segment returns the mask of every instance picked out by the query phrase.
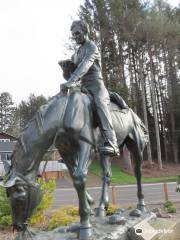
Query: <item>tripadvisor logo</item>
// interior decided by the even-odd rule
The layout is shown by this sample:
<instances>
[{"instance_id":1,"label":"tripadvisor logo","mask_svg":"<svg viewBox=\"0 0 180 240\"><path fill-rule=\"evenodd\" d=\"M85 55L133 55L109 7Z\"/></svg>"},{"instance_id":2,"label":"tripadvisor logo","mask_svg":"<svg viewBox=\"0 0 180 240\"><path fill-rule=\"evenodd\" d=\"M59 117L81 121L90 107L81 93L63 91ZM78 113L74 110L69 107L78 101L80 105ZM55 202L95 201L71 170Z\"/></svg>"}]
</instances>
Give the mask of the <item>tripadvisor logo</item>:
<instances>
[{"instance_id":1,"label":"tripadvisor logo","mask_svg":"<svg viewBox=\"0 0 180 240\"><path fill-rule=\"evenodd\" d=\"M137 228L136 230L135 228L135 232L137 235L141 235L142 233L142 228Z\"/></svg>"}]
</instances>

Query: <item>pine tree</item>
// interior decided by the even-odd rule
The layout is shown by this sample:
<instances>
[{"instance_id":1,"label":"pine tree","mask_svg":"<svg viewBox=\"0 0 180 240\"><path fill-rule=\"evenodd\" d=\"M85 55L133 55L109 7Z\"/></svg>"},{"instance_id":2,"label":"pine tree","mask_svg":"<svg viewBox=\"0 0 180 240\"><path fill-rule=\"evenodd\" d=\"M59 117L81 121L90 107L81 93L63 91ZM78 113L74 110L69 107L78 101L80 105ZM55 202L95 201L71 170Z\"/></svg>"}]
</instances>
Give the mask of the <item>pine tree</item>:
<instances>
[{"instance_id":1,"label":"pine tree","mask_svg":"<svg viewBox=\"0 0 180 240\"><path fill-rule=\"evenodd\" d=\"M16 109L12 100L10 93L6 92L2 92L0 95L0 131L7 131L11 129L13 124L14 119L15 109Z\"/></svg>"},{"instance_id":2,"label":"pine tree","mask_svg":"<svg viewBox=\"0 0 180 240\"><path fill-rule=\"evenodd\" d=\"M81 7L80 17L88 22L90 26L91 34L96 42L98 43L101 49L103 76L105 83L109 90L114 90L123 95L133 109L142 117L142 112L147 116L145 120L147 125L149 125L149 132L151 141L152 155L153 158L158 158L160 169L162 166L162 161L161 156L167 160L170 156L174 156L174 161L177 162L177 155L179 147L179 139L178 135L179 127L177 119L179 120L178 109L180 113L180 108L178 102L179 87L180 81L178 74L180 63L180 7L173 8L165 1L161 0L155 1L151 4L147 1L133 0L86 0L85 5ZM95 35L97 31L99 38ZM171 149L173 154L170 153Z\"/></svg>"},{"instance_id":3,"label":"pine tree","mask_svg":"<svg viewBox=\"0 0 180 240\"><path fill-rule=\"evenodd\" d=\"M29 121L35 114L38 111L39 107L47 102L47 100L43 95L37 96L33 95L35 94L30 94L30 95L27 101L21 101L21 102L18 107L19 113L20 123L20 127L21 129L25 127L25 126Z\"/></svg>"}]
</instances>

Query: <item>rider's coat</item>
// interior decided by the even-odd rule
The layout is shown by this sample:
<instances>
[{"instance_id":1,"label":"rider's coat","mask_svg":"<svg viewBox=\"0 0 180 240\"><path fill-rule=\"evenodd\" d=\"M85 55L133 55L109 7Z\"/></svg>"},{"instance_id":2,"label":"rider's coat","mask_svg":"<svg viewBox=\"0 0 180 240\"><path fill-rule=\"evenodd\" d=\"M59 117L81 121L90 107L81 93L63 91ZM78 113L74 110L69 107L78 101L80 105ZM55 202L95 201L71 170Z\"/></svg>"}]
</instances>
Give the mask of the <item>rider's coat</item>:
<instances>
[{"instance_id":1,"label":"rider's coat","mask_svg":"<svg viewBox=\"0 0 180 240\"><path fill-rule=\"evenodd\" d=\"M101 69L101 57L98 48L93 41L88 40L78 48L71 58L73 63L78 67L76 69L71 76L71 81L81 81L81 87L87 89L88 91L93 97L97 111L98 116L100 121L100 125L102 130L106 131L107 137L113 141L115 137L115 135L112 124L111 116L109 111L108 106L110 102L109 98L109 94L105 86L102 78Z\"/></svg>"}]
</instances>

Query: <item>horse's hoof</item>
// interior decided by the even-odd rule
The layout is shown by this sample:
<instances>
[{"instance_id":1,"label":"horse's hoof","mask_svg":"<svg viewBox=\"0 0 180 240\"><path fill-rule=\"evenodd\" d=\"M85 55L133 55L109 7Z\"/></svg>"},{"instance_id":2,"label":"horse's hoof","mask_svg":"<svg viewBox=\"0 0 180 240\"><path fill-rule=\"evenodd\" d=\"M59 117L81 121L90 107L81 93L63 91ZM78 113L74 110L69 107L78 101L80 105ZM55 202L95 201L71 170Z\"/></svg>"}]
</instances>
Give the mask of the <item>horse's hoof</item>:
<instances>
[{"instance_id":1,"label":"horse's hoof","mask_svg":"<svg viewBox=\"0 0 180 240\"><path fill-rule=\"evenodd\" d=\"M92 228L90 227L80 227L78 235L78 239L81 240L91 240L92 238Z\"/></svg>"},{"instance_id":2,"label":"horse's hoof","mask_svg":"<svg viewBox=\"0 0 180 240\"><path fill-rule=\"evenodd\" d=\"M139 204L137 204L137 209L141 211L142 213L147 212L146 207L145 209L145 205Z\"/></svg>"},{"instance_id":3,"label":"horse's hoof","mask_svg":"<svg viewBox=\"0 0 180 240\"><path fill-rule=\"evenodd\" d=\"M126 217L124 217L119 214L113 214L113 215L109 217L109 222L108 220L109 224L112 224L125 225L127 221L125 218Z\"/></svg>"},{"instance_id":4,"label":"horse's hoof","mask_svg":"<svg viewBox=\"0 0 180 240\"><path fill-rule=\"evenodd\" d=\"M81 227L80 223L74 223L67 228L67 232L78 232L79 231Z\"/></svg>"},{"instance_id":5,"label":"horse's hoof","mask_svg":"<svg viewBox=\"0 0 180 240\"><path fill-rule=\"evenodd\" d=\"M129 214L130 216L135 217L141 217L142 216L142 212L138 209L136 209L132 210Z\"/></svg>"},{"instance_id":6,"label":"horse's hoof","mask_svg":"<svg viewBox=\"0 0 180 240\"><path fill-rule=\"evenodd\" d=\"M24 231L19 232L15 239L16 240L32 240L33 238L33 236L34 238L36 234L30 230L28 229L27 229Z\"/></svg>"},{"instance_id":7,"label":"horse's hoof","mask_svg":"<svg viewBox=\"0 0 180 240\"><path fill-rule=\"evenodd\" d=\"M95 211L95 216L98 217L105 217L106 215L106 210L104 208L98 207L100 208L96 208Z\"/></svg>"},{"instance_id":8,"label":"horse's hoof","mask_svg":"<svg viewBox=\"0 0 180 240\"><path fill-rule=\"evenodd\" d=\"M90 212L90 216L95 216L95 213L94 209L91 209Z\"/></svg>"}]
</instances>

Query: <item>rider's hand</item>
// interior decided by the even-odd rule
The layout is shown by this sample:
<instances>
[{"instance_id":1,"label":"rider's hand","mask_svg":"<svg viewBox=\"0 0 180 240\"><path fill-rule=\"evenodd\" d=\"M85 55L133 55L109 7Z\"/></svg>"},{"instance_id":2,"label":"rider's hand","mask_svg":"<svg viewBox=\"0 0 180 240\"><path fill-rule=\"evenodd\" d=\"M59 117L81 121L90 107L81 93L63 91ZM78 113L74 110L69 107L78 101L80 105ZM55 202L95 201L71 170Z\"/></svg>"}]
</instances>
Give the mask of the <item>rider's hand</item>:
<instances>
[{"instance_id":1,"label":"rider's hand","mask_svg":"<svg viewBox=\"0 0 180 240\"><path fill-rule=\"evenodd\" d=\"M68 81L65 83L61 84L61 90L63 91L67 91L67 90L76 86L76 83L72 81Z\"/></svg>"},{"instance_id":2,"label":"rider's hand","mask_svg":"<svg viewBox=\"0 0 180 240\"><path fill-rule=\"evenodd\" d=\"M65 92L69 91L68 90L68 88L64 85L66 84L61 84L60 87L60 91Z\"/></svg>"},{"instance_id":3,"label":"rider's hand","mask_svg":"<svg viewBox=\"0 0 180 240\"><path fill-rule=\"evenodd\" d=\"M72 81L67 81L65 84L65 85L68 89L71 88L75 87L77 85L76 82Z\"/></svg>"}]
</instances>

